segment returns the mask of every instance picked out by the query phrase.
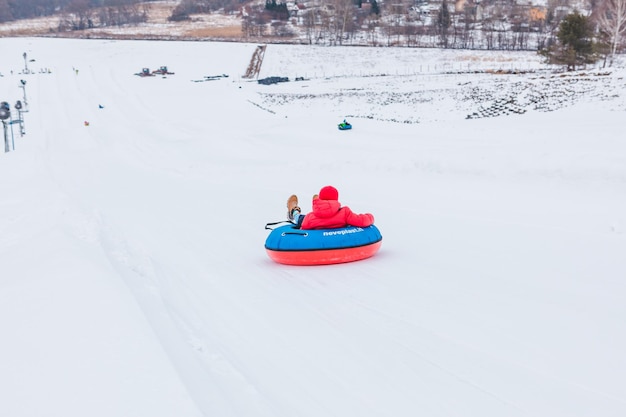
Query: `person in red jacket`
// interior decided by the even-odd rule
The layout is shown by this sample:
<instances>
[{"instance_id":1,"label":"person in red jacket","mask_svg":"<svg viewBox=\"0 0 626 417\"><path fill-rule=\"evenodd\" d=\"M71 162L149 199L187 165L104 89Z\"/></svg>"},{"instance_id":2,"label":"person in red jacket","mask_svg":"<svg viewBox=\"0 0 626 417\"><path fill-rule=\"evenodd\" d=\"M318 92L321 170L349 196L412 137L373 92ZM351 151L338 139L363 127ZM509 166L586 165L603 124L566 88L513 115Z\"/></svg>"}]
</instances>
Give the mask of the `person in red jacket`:
<instances>
[{"instance_id":1,"label":"person in red jacket","mask_svg":"<svg viewBox=\"0 0 626 417\"><path fill-rule=\"evenodd\" d=\"M312 207L312 212L305 215L301 214L301 210L298 206L298 200L296 195L290 196L287 202L288 214L289 220L295 223L298 228L305 229L323 229L340 228L348 226L365 227L372 225L374 222L374 216L369 213L360 214L354 213L348 206L342 206L338 199L338 193L337 189L331 186L326 186L321 189L319 193L313 196Z\"/></svg>"}]
</instances>

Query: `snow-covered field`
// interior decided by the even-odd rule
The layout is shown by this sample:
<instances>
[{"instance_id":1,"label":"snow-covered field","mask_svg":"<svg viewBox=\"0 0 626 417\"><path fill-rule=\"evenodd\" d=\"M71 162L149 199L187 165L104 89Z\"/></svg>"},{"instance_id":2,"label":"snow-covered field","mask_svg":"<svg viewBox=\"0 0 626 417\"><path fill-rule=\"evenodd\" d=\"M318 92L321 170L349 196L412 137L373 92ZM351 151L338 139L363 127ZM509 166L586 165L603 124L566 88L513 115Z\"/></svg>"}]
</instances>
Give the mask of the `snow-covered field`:
<instances>
[{"instance_id":1,"label":"snow-covered field","mask_svg":"<svg viewBox=\"0 0 626 417\"><path fill-rule=\"evenodd\" d=\"M14 124L9 152L0 156L0 415L9 417L335 416L618 417L626 415L626 83L624 66L566 74L549 72L532 52L516 54L426 50L268 46L260 77L287 76L290 82L267 86L241 78L257 45L249 44L73 40L0 38L0 100L12 104L26 96L25 137ZM356 263L319 267L293 267L274 264L264 252L265 223L284 219L286 197L297 192L304 210L310 209L310 196L329 183L338 187L341 201L357 212L373 212L384 242L377 256ZM175 75L140 78L133 73L166 64ZM341 132L335 127L344 117L354 124L353 131ZM200 83L204 76L228 74L225 78Z\"/></svg>"}]
</instances>

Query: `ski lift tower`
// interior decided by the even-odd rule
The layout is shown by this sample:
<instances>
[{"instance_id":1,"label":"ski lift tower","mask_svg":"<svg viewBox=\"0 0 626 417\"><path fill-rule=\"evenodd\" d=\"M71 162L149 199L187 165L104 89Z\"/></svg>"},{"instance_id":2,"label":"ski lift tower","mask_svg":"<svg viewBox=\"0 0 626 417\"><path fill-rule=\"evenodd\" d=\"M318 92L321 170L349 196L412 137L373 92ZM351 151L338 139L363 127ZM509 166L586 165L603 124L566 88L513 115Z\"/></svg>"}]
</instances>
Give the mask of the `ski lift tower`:
<instances>
[{"instance_id":1,"label":"ski lift tower","mask_svg":"<svg viewBox=\"0 0 626 417\"><path fill-rule=\"evenodd\" d=\"M249 65L243 78L251 79L258 77L260 71L264 56L267 45L259 45L255 50L251 59Z\"/></svg>"}]
</instances>

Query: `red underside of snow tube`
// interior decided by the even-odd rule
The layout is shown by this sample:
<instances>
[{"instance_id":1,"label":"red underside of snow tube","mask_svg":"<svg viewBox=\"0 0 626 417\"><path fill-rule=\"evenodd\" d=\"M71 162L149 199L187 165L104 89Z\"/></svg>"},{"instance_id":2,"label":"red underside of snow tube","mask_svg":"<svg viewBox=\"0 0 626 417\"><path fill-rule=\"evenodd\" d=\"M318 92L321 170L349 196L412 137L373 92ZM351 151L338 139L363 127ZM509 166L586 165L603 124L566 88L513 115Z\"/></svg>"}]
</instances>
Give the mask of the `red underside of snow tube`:
<instances>
[{"instance_id":1,"label":"red underside of snow tube","mask_svg":"<svg viewBox=\"0 0 626 417\"><path fill-rule=\"evenodd\" d=\"M351 262L365 259L374 255L380 248L382 241L378 241L371 244L356 247L332 249L320 250L286 251L266 249L269 257L276 262L281 264L302 266L311 265L324 265Z\"/></svg>"}]
</instances>

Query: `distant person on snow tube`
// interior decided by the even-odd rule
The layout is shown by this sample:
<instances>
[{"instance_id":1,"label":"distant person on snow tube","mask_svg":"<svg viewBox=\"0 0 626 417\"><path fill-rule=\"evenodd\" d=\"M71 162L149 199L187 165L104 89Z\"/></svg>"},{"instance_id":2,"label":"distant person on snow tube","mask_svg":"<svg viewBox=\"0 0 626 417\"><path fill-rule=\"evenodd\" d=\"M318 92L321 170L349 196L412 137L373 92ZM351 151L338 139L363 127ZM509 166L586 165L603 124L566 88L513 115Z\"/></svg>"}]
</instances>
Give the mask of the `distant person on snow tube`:
<instances>
[{"instance_id":1,"label":"distant person on snow tube","mask_svg":"<svg viewBox=\"0 0 626 417\"><path fill-rule=\"evenodd\" d=\"M287 201L288 215L288 219L296 224L296 228L307 229L323 229L342 228L347 226L364 227L368 227L374 223L374 216L369 213L360 214L354 213L348 206L342 206L338 199L338 193L337 189L331 186L326 186L321 189L319 193L313 196L312 207L312 212L305 215L301 214L301 210L298 204L298 199L296 195L291 195Z\"/></svg>"}]
</instances>

